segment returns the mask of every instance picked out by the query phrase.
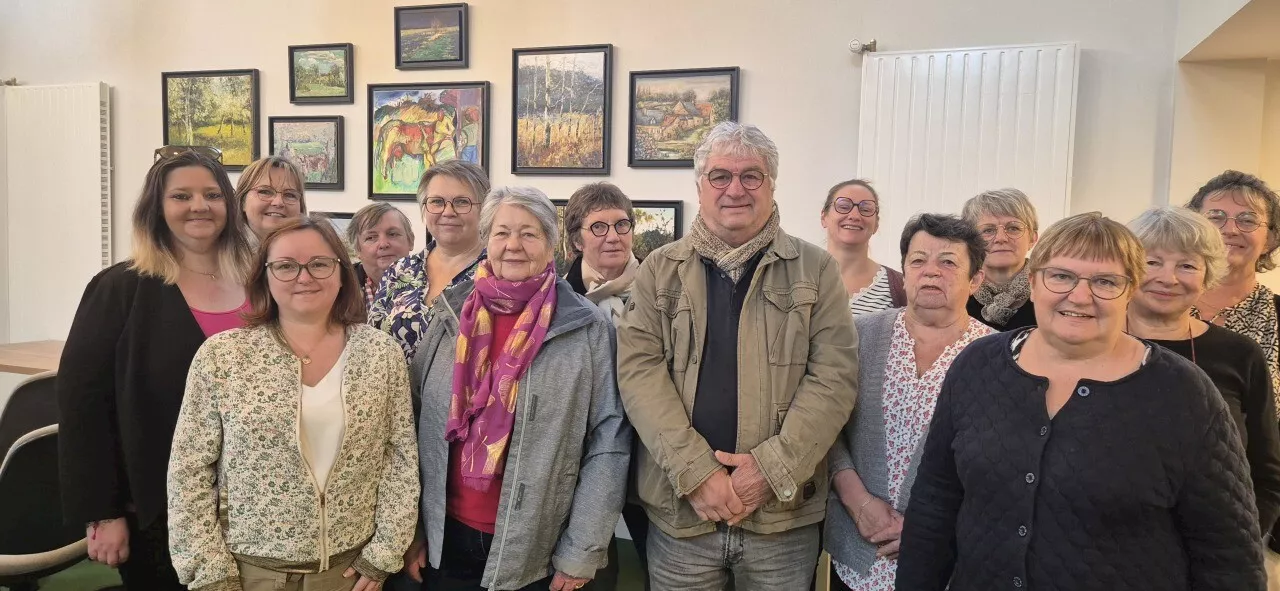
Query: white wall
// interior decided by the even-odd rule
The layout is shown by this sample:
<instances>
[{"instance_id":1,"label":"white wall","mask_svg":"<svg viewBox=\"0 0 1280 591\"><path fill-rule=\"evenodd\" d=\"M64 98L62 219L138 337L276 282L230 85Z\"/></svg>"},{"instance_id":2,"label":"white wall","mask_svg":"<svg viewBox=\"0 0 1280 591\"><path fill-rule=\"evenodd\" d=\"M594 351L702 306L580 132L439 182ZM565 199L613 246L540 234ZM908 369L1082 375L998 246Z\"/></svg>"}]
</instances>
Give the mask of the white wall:
<instances>
[{"instance_id":1,"label":"white wall","mask_svg":"<svg viewBox=\"0 0 1280 591\"><path fill-rule=\"evenodd\" d=\"M1266 65L1266 80L1264 92L1263 113L1261 130L1262 140L1259 172L1264 179L1268 179L1273 185L1280 185L1280 60L1269 60Z\"/></svg>"},{"instance_id":2,"label":"white wall","mask_svg":"<svg viewBox=\"0 0 1280 591\"><path fill-rule=\"evenodd\" d=\"M368 83L491 80L491 173L495 184L530 183L559 198L593 178L510 175L511 48L609 42L615 45L612 180L636 199L684 199L689 221L697 208L690 171L626 168L627 74L632 70L741 65L741 119L761 126L780 146L781 166L778 193L786 229L811 241L823 240L816 213L828 187L854 171L861 59L844 48L851 37L877 38L883 50L937 49L1063 41L1078 41L1081 53L1072 212L1100 210L1126 220L1146 207L1166 200L1172 144L1175 6L1165 0L1047 2L1018 0L811 0L780 3L773 0L655 0L645 3L586 0L471 0L471 69L397 72L394 68L391 1L302 0L204 2L57 0L5 0L0 3L0 73L34 85L102 80L114 87L115 211L116 259L129 256L129 216L154 150L161 142L160 71L259 67L261 71L263 143L267 115L345 115L347 191L308 193L311 209L353 211L365 204L367 125L364 85ZM291 44L354 42L356 103L352 105L297 106L288 104L287 46Z\"/></svg>"},{"instance_id":3,"label":"white wall","mask_svg":"<svg viewBox=\"0 0 1280 591\"><path fill-rule=\"evenodd\" d=\"M8 209L7 154L6 103L5 93L0 85L0 228L8 228ZM0 343L9 343L9 316L7 312L9 308L8 247L8 240L0 235Z\"/></svg>"},{"instance_id":4,"label":"white wall","mask_svg":"<svg viewBox=\"0 0 1280 591\"><path fill-rule=\"evenodd\" d=\"M1176 204L1184 203L1204 182L1227 169L1235 169L1259 175L1263 137L1262 129L1267 72L1265 60L1179 63L1175 99L1175 120L1170 201Z\"/></svg>"},{"instance_id":5,"label":"white wall","mask_svg":"<svg viewBox=\"0 0 1280 591\"><path fill-rule=\"evenodd\" d=\"M1180 60L1189 53L1243 7L1249 4L1251 0L1178 0L1178 14L1175 52L1175 58Z\"/></svg>"}]
</instances>

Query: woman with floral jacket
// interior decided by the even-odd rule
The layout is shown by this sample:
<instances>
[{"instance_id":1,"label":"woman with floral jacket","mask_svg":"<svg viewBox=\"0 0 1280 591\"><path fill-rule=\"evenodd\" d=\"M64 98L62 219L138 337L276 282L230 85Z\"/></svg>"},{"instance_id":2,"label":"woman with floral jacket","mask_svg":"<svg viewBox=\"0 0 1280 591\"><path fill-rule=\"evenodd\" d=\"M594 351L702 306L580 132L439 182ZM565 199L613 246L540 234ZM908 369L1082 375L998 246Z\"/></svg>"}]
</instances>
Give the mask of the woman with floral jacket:
<instances>
[{"instance_id":1,"label":"woman with floral jacket","mask_svg":"<svg viewBox=\"0 0 1280 591\"><path fill-rule=\"evenodd\" d=\"M391 337L365 324L364 299L345 248L326 219L304 218L289 223L264 239L249 287L253 312L246 317L247 328L229 331L207 341L194 356L169 465L170 550L180 581L194 590L295 591L310 589L376 591L389 574L401 570L403 553L413 537L419 494L418 463L406 365L401 349Z\"/></svg>"}]
</instances>

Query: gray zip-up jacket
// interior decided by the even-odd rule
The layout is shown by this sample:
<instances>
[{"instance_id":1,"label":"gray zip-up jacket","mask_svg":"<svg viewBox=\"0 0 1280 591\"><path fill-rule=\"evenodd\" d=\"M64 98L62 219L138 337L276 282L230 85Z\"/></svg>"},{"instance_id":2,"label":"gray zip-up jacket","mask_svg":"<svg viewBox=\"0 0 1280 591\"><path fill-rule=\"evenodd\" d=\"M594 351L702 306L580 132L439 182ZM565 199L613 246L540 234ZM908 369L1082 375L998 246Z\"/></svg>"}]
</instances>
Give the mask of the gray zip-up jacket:
<instances>
[{"instance_id":1,"label":"gray zip-up jacket","mask_svg":"<svg viewBox=\"0 0 1280 591\"><path fill-rule=\"evenodd\" d=\"M603 312L560 280L556 282L557 306L543 345L520 380L513 427L504 472L493 543L481 583L486 589L515 590L550 575L555 569L573 577L591 577L607 563L606 552L624 501L633 433L624 416L615 378L615 339L613 326ZM430 564L439 569L446 513L446 489L450 444L443 439L451 400L459 310L473 290L472 281L449 288L432 307L430 327L420 343L411 368L411 382L419 414L418 427L422 490L421 514Z\"/></svg>"}]
</instances>

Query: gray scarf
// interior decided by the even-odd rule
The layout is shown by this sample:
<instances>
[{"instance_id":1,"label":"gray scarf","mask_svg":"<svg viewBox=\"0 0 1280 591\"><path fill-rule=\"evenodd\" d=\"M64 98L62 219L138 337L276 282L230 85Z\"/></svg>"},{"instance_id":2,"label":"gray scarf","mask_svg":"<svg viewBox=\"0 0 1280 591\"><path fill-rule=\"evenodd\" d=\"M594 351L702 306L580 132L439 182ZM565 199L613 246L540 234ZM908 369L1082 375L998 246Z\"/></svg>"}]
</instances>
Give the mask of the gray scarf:
<instances>
[{"instance_id":1,"label":"gray scarf","mask_svg":"<svg viewBox=\"0 0 1280 591\"><path fill-rule=\"evenodd\" d=\"M973 296L983 305L981 315L985 321L1004 326L1013 316L1029 299L1030 294L1029 275L1029 265L1024 263L1022 269L1017 273L1005 284L1000 286L985 280Z\"/></svg>"},{"instance_id":2,"label":"gray scarf","mask_svg":"<svg viewBox=\"0 0 1280 591\"><path fill-rule=\"evenodd\" d=\"M758 234L742 245L735 248L731 247L710 231L699 213L693 222L689 238L692 246L698 254L715 262L716 266L730 276L735 283L741 278L746 264L749 260L773 242L779 231L780 217L775 203L772 214L765 226Z\"/></svg>"}]
</instances>

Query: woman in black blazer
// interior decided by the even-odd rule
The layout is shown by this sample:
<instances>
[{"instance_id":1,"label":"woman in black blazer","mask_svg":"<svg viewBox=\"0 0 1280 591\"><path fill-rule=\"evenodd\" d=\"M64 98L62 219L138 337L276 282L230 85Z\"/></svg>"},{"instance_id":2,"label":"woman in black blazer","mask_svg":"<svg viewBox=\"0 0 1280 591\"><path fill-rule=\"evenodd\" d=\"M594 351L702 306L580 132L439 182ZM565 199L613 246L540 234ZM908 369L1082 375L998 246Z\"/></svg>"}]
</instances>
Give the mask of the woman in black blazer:
<instances>
[{"instance_id":1,"label":"woman in black blazer","mask_svg":"<svg viewBox=\"0 0 1280 591\"><path fill-rule=\"evenodd\" d=\"M59 367L57 390L60 413L60 463L64 512L68 521L85 523L89 558L119 569L126 588L136 590L182 589L168 557L165 482L170 446L191 360L207 336L240 325L247 301L244 283L252 255L235 195L224 168L207 153L188 149L164 154L149 171L133 217L133 258L101 271L87 286L67 339Z\"/></svg>"}]
</instances>

